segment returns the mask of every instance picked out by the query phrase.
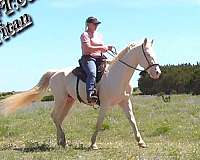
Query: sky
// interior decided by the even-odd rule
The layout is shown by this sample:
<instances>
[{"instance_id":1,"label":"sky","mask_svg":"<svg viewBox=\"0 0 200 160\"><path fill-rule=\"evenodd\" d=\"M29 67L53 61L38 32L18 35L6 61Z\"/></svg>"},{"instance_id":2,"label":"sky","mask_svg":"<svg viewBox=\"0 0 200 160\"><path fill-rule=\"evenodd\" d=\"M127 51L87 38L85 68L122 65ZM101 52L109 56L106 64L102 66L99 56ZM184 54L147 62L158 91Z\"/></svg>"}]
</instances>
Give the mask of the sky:
<instances>
[{"instance_id":1,"label":"sky","mask_svg":"<svg viewBox=\"0 0 200 160\"><path fill-rule=\"evenodd\" d=\"M80 36L84 30L85 19L90 16L95 16L102 22L97 30L103 34L105 44L114 45L119 51L127 46L131 42L146 38L154 39L154 48L160 65L188 63L196 64L200 59L199 53L200 49L200 0L134 0L69 0L35 0L25 8L20 9L15 15L9 17L5 15L1 16L2 23L10 22L20 17L25 13L31 15L34 25L28 29L0 45L0 92L13 91L20 91L29 89L36 85L43 74L50 69L57 69L64 68L68 66L78 66L77 60L81 57ZM131 82L135 88L139 77L139 72L135 71Z\"/></svg>"}]
</instances>

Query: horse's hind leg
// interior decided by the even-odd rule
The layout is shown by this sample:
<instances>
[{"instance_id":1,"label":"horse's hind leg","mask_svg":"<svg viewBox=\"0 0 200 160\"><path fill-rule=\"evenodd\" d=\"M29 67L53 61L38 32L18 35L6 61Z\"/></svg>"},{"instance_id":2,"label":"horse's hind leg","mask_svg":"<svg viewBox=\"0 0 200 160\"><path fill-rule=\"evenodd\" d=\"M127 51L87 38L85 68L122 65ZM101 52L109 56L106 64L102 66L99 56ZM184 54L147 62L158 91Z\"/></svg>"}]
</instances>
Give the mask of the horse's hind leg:
<instances>
[{"instance_id":1,"label":"horse's hind leg","mask_svg":"<svg viewBox=\"0 0 200 160\"><path fill-rule=\"evenodd\" d=\"M96 138L100 129L101 129L103 123L104 117L105 119L106 109L104 108L100 108L99 114L96 125L96 129L91 138L91 144L90 148L95 150L99 149L98 148L96 144Z\"/></svg>"},{"instance_id":2,"label":"horse's hind leg","mask_svg":"<svg viewBox=\"0 0 200 160\"><path fill-rule=\"evenodd\" d=\"M65 117L74 103L74 99L71 98L73 97L68 96L68 93L65 84L65 77L64 72L59 72L52 77L50 81L50 87L55 99L55 106L51 115L56 127L57 131L57 141L58 145L65 147L66 145L65 135L62 128L62 123Z\"/></svg>"},{"instance_id":3,"label":"horse's hind leg","mask_svg":"<svg viewBox=\"0 0 200 160\"><path fill-rule=\"evenodd\" d=\"M55 108L54 108L52 113L51 115L56 127L57 131L57 141L58 145L62 145L60 146L65 147L66 145L66 141L64 132L62 127L62 123L65 117L69 111L72 106L74 102L74 100L72 99L66 99L60 102L57 102L56 100L55 104Z\"/></svg>"}]
</instances>

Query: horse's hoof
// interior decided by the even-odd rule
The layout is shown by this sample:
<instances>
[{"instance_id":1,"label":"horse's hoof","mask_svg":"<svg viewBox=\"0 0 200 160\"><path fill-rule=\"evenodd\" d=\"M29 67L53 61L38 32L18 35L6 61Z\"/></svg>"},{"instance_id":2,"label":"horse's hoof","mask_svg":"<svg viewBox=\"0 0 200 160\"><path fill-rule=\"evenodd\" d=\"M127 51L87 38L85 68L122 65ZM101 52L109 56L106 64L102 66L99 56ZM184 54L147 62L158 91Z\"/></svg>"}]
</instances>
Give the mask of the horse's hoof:
<instances>
[{"instance_id":1,"label":"horse's hoof","mask_svg":"<svg viewBox=\"0 0 200 160\"><path fill-rule=\"evenodd\" d=\"M66 146L66 141L64 140L65 141L61 140L58 142L58 145L63 147L64 149Z\"/></svg>"},{"instance_id":2,"label":"horse's hoof","mask_svg":"<svg viewBox=\"0 0 200 160\"><path fill-rule=\"evenodd\" d=\"M99 149L95 143L93 146L92 144L89 148L93 150L98 150Z\"/></svg>"},{"instance_id":3,"label":"horse's hoof","mask_svg":"<svg viewBox=\"0 0 200 160\"><path fill-rule=\"evenodd\" d=\"M138 147L143 148L148 148L148 146L143 142L137 144L140 146Z\"/></svg>"},{"instance_id":4,"label":"horse's hoof","mask_svg":"<svg viewBox=\"0 0 200 160\"><path fill-rule=\"evenodd\" d=\"M66 146L66 143L59 143L58 145L62 147L63 148L67 147Z\"/></svg>"}]
</instances>

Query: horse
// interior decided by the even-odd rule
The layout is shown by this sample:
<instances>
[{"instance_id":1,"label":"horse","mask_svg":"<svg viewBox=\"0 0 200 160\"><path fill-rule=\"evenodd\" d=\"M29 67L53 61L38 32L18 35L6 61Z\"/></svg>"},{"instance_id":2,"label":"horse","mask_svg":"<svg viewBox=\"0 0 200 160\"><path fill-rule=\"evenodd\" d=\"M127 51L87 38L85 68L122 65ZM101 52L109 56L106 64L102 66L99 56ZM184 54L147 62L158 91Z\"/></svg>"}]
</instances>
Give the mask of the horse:
<instances>
[{"instance_id":1,"label":"horse","mask_svg":"<svg viewBox=\"0 0 200 160\"><path fill-rule=\"evenodd\" d=\"M90 149L98 149L96 142L97 135L102 126L103 121L106 114L106 112L109 108L117 105L121 107L129 121L134 133L137 142L139 147L146 148L147 146L142 137L138 129L135 117L133 113L132 103L130 99L132 91L132 87L130 83L130 80L135 70L138 70L137 67L139 64L149 74L151 78L158 79L161 73L152 45L154 42L146 38L142 41L139 41L135 43L131 43L117 55L113 59L109 64L100 81L96 86L98 93L100 101L99 114L97 119L96 128L91 138L91 142ZM77 78L72 72L73 68L69 67L68 68L57 70L50 70L45 73L41 78L39 82L36 86L31 89L11 96L7 98L0 102L0 113L4 114L8 114L14 112L18 109L23 107L39 99L42 94L48 89L50 89L54 97L55 104L51 116L56 127L57 135L57 144L63 147L67 145L62 125L64 119L67 115L69 111L77 100L76 83ZM79 90L79 94L83 101L87 104L86 87L84 82L80 81L78 89Z\"/></svg>"}]
</instances>

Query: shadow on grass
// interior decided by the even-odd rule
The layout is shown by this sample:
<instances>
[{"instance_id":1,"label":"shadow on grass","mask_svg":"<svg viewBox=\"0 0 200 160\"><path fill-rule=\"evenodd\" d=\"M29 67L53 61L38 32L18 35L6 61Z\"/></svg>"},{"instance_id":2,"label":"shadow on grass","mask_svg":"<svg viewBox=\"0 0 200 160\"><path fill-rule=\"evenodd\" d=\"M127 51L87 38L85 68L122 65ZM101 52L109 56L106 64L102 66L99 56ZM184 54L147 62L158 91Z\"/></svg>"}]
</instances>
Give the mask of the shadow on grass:
<instances>
[{"instance_id":1,"label":"shadow on grass","mask_svg":"<svg viewBox=\"0 0 200 160\"><path fill-rule=\"evenodd\" d=\"M80 147L75 147L77 146L73 147L71 147L75 150L79 150L91 152L89 151L98 151L112 149L117 149L115 148L110 148L106 147L108 148L104 147L100 147L97 149L95 149L95 150L90 147L86 146Z\"/></svg>"},{"instance_id":2,"label":"shadow on grass","mask_svg":"<svg viewBox=\"0 0 200 160\"><path fill-rule=\"evenodd\" d=\"M32 152L48 152L56 149L53 147L51 147L47 144L39 144L41 145L33 146L25 147L21 147L17 148L19 147L13 148L13 150L23 152L27 152L25 153Z\"/></svg>"},{"instance_id":3,"label":"shadow on grass","mask_svg":"<svg viewBox=\"0 0 200 160\"><path fill-rule=\"evenodd\" d=\"M24 147L18 146L12 144L8 144L0 148L0 151L11 150L25 153L38 152L48 152L57 150L62 149L66 149L66 150L70 149L74 150L87 151L87 152L91 151L95 151L96 150L90 149L92 148L87 145L83 145L85 144L78 142L72 143L68 143L68 145L64 148L60 146L50 146L50 144L46 143L32 142L28 142ZM114 149L116 148L103 147L99 147L97 151L99 150L103 150Z\"/></svg>"},{"instance_id":4,"label":"shadow on grass","mask_svg":"<svg viewBox=\"0 0 200 160\"><path fill-rule=\"evenodd\" d=\"M64 148L60 146L59 148L59 146L55 147L52 147L47 144L43 143L45 144L35 145L37 146L22 147L18 147L12 148L12 150L17 151L29 153L30 152L49 152L60 148L61 149L68 149L70 148L74 150L90 151L92 151L92 149L88 146L85 145L85 146L82 144L70 144ZM100 148L97 150L102 150L106 148Z\"/></svg>"},{"instance_id":5,"label":"shadow on grass","mask_svg":"<svg viewBox=\"0 0 200 160\"><path fill-rule=\"evenodd\" d=\"M73 149L76 150L89 151L91 150L90 147L81 145L77 146L75 145L71 145L73 146L69 146Z\"/></svg>"},{"instance_id":6,"label":"shadow on grass","mask_svg":"<svg viewBox=\"0 0 200 160\"><path fill-rule=\"evenodd\" d=\"M89 151L94 151L105 150L112 149L116 149L116 148L102 147L100 147L96 150L92 149L90 146L86 146L82 144L77 144L79 145L75 144L71 144L70 146L69 144L69 147L75 150Z\"/></svg>"}]
</instances>

